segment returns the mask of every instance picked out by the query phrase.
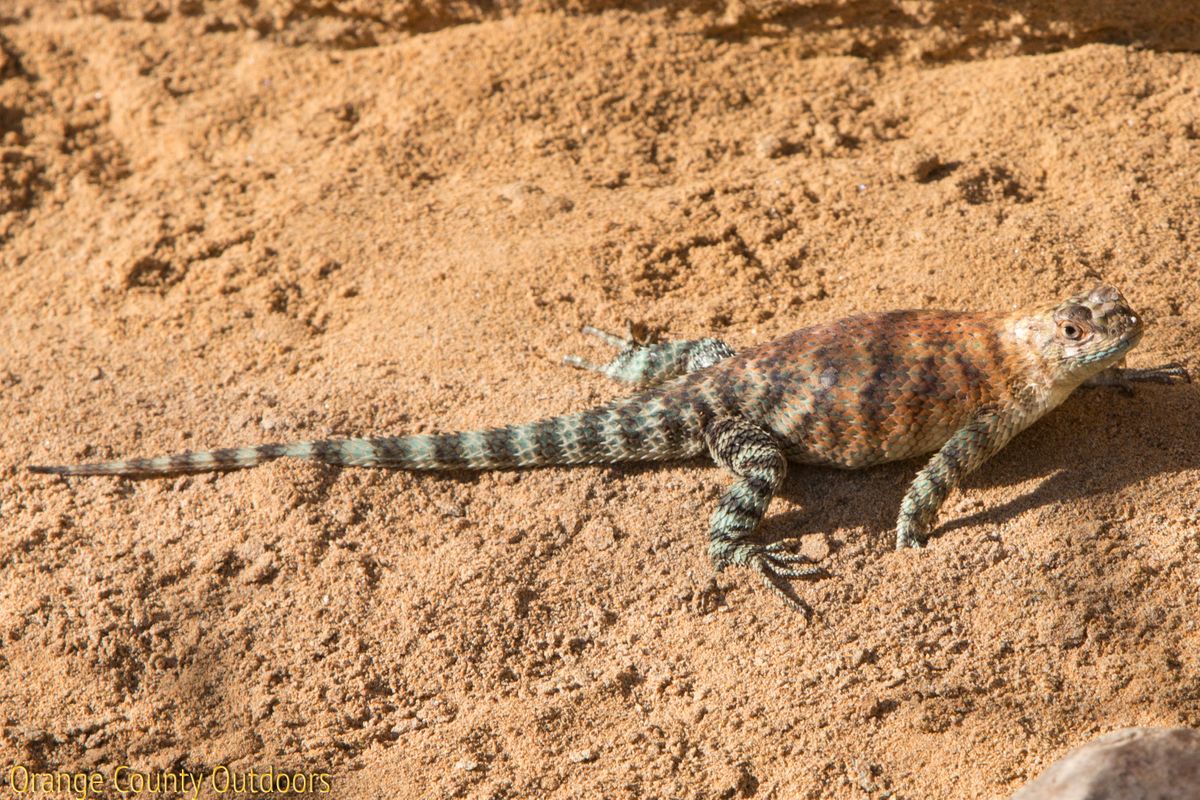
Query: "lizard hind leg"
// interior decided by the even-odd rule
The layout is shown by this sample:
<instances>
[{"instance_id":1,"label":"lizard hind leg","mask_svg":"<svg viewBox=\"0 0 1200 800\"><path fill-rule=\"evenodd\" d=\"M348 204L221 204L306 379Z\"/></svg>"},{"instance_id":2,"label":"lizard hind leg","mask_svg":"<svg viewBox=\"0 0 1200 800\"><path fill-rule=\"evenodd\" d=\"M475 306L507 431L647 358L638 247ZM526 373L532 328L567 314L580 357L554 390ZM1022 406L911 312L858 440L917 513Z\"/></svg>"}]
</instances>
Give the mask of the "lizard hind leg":
<instances>
[{"instance_id":1,"label":"lizard hind leg","mask_svg":"<svg viewBox=\"0 0 1200 800\"><path fill-rule=\"evenodd\" d=\"M759 573L767 587L793 608L807 612L807 608L783 588L781 580L815 575L824 571L818 566L794 566L810 560L804 556L786 552L781 541L767 546L750 541L786 471L786 460L777 442L768 431L743 419L723 417L712 421L705 429L705 440L716 463L730 471L739 478L724 494L710 520L709 554L719 571L729 564L749 567Z\"/></svg>"},{"instance_id":2,"label":"lizard hind leg","mask_svg":"<svg viewBox=\"0 0 1200 800\"><path fill-rule=\"evenodd\" d=\"M565 356L562 363L579 368L598 372L618 381L644 387L648 387L693 371L706 368L736 352L723 341L713 338L674 341L656 344L640 345L631 339L618 336L587 326L582 331L598 338L620 351L612 360L604 364L595 364L576 356Z\"/></svg>"}]
</instances>

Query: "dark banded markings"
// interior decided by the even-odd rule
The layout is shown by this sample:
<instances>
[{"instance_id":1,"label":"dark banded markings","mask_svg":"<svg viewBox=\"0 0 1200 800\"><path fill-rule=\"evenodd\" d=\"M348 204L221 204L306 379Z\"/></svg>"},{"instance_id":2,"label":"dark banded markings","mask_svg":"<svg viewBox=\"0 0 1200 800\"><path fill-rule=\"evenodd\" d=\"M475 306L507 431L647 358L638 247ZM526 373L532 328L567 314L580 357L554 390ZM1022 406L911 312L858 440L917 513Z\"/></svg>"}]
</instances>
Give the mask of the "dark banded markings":
<instances>
[{"instance_id":1,"label":"dark banded markings","mask_svg":"<svg viewBox=\"0 0 1200 800\"><path fill-rule=\"evenodd\" d=\"M767 504L765 500L770 498L762 498L756 497L744 498L732 488L724 494L719 502L719 507L729 513L737 515L748 519L757 521L762 516Z\"/></svg>"},{"instance_id":2,"label":"dark banded markings","mask_svg":"<svg viewBox=\"0 0 1200 800\"><path fill-rule=\"evenodd\" d=\"M510 464L516 460L517 454L514 438L514 430L512 426L490 429L483 434L484 448L482 455L488 464L500 466Z\"/></svg>"},{"instance_id":3,"label":"dark banded markings","mask_svg":"<svg viewBox=\"0 0 1200 800\"><path fill-rule=\"evenodd\" d=\"M559 463L564 453L556 419L550 419L534 423L529 426L535 452L539 463L550 464Z\"/></svg>"},{"instance_id":4,"label":"dark banded markings","mask_svg":"<svg viewBox=\"0 0 1200 800\"><path fill-rule=\"evenodd\" d=\"M451 467L463 467L467 462L463 440L460 434L454 433L433 435L432 440L434 461L439 465Z\"/></svg>"},{"instance_id":5,"label":"dark banded markings","mask_svg":"<svg viewBox=\"0 0 1200 800\"><path fill-rule=\"evenodd\" d=\"M897 343L897 321L895 315L886 315L880 319L875 331L866 346L871 372L866 382L860 390L858 412L862 422L862 434L866 444L871 445L883 441L883 427L895 409L884 405L890 401L893 390L891 384L897 379L896 370L905 368L902 359L898 358L895 348ZM841 444L842 431L840 429L834 437L835 448Z\"/></svg>"},{"instance_id":6,"label":"dark banded markings","mask_svg":"<svg viewBox=\"0 0 1200 800\"><path fill-rule=\"evenodd\" d=\"M987 379L985 374L969 356L960 349L954 351L953 360L958 370L960 379L964 389L972 400L977 402L982 398Z\"/></svg>"},{"instance_id":7,"label":"dark banded markings","mask_svg":"<svg viewBox=\"0 0 1200 800\"><path fill-rule=\"evenodd\" d=\"M646 421L642 416L643 405L639 402L634 400L629 402L618 405L614 410L616 417L618 438L620 443L620 455L631 456L642 452L646 436Z\"/></svg>"},{"instance_id":8,"label":"dark banded markings","mask_svg":"<svg viewBox=\"0 0 1200 800\"><path fill-rule=\"evenodd\" d=\"M376 437L368 440L369 444L373 447L377 463L385 465L393 464L401 466L411 461L409 445L410 437Z\"/></svg>"},{"instance_id":9,"label":"dark banded markings","mask_svg":"<svg viewBox=\"0 0 1200 800\"><path fill-rule=\"evenodd\" d=\"M807 385L810 389L812 397L810 410L801 417L796 426L795 436L797 441L804 443L812 451L823 451L826 449L813 439L814 428L819 420L827 419L831 408L830 393L834 384L827 385L819 377L832 367L829 349L823 345L812 351L810 374Z\"/></svg>"},{"instance_id":10,"label":"dark banded markings","mask_svg":"<svg viewBox=\"0 0 1200 800\"><path fill-rule=\"evenodd\" d=\"M986 369L986 373L998 377L1011 391L1013 378L1009 374L1006 361L1006 353L1000 337L1000 333L996 326L989 326L981 333L985 350L990 362Z\"/></svg>"},{"instance_id":11,"label":"dark banded markings","mask_svg":"<svg viewBox=\"0 0 1200 800\"><path fill-rule=\"evenodd\" d=\"M316 460L321 462L336 465L341 465L345 462L339 442L330 440L320 440L312 443L312 457Z\"/></svg>"},{"instance_id":12,"label":"dark banded markings","mask_svg":"<svg viewBox=\"0 0 1200 800\"><path fill-rule=\"evenodd\" d=\"M604 435L604 424L609 415L608 411L589 411L578 415L575 433L577 446L582 458L589 462L603 459L611 456L611 448Z\"/></svg>"},{"instance_id":13,"label":"dark banded markings","mask_svg":"<svg viewBox=\"0 0 1200 800\"><path fill-rule=\"evenodd\" d=\"M656 424L662 435L665 448L669 452L685 450L690 438L688 427L684 417L686 411L678 408L662 408L656 415Z\"/></svg>"}]
</instances>

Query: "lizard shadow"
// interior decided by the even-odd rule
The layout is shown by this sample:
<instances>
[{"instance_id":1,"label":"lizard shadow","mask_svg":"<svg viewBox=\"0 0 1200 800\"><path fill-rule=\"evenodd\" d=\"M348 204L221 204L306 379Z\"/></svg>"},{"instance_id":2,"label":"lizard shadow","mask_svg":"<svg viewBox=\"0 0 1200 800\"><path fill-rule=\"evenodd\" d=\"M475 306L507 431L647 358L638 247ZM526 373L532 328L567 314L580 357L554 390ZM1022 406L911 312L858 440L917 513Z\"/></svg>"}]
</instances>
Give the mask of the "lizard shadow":
<instances>
[{"instance_id":1,"label":"lizard shadow","mask_svg":"<svg viewBox=\"0 0 1200 800\"><path fill-rule=\"evenodd\" d=\"M1133 399L1100 389L1080 390L1060 407L1017 437L965 481L942 509L930 540L970 526L1001 524L1047 504L1085 502L1091 497L1106 497L1154 476L1200 467L1200 431L1192 423L1200 414L1200 393L1191 385L1139 387ZM767 515L761 528L764 542L847 528L864 528L875 546L889 550L901 500L927 457L851 472L826 468L792 465L778 496L801 508ZM1043 478L1034 488L1000 504L964 514L953 510L977 490L1025 483Z\"/></svg>"}]
</instances>

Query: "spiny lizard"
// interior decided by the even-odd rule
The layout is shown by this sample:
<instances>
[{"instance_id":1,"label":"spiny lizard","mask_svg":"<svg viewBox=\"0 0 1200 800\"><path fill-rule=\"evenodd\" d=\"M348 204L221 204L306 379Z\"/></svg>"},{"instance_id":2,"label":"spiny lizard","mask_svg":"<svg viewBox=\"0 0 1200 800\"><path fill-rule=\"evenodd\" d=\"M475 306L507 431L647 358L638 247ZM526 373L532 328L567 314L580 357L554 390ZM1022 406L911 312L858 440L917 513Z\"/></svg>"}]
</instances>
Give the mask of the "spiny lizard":
<instances>
[{"instance_id":1,"label":"spiny lizard","mask_svg":"<svg viewBox=\"0 0 1200 800\"><path fill-rule=\"evenodd\" d=\"M868 314L810 327L739 353L716 338L643 345L586 327L620 352L611 362L599 366L571 356L563 361L639 387L635 394L594 409L529 423L480 431L270 444L74 466L34 466L31 471L64 475L158 475L240 469L283 457L312 459L335 465L423 470L473 470L676 459L707 453L736 477L711 516L709 554L718 570L730 564L751 567L791 606L802 606L782 588L781 581L821 572L778 542L763 546L752 537L783 477L788 461L853 469L934 452L902 499L896 530L896 548L923 546L948 493L1018 433L1058 405L1082 383L1128 386L1130 381L1187 382L1189 374L1177 364L1135 371L1117 366L1142 337L1143 322L1115 287L1102 285L1058 303L1039 305L1012 314L914 310Z\"/></svg>"}]
</instances>

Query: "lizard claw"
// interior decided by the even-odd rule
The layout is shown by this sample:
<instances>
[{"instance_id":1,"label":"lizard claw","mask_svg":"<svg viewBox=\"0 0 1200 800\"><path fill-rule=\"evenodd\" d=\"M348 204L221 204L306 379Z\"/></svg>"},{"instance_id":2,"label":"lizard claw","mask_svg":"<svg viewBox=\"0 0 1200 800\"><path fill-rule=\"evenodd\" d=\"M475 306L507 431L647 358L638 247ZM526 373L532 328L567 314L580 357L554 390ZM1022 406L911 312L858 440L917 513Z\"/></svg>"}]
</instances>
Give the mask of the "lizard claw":
<instances>
[{"instance_id":1,"label":"lizard claw","mask_svg":"<svg viewBox=\"0 0 1200 800\"><path fill-rule=\"evenodd\" d=\"M1136 394L1133 384L1137 382L1167 384L1191 383L1191 376L1185 367L1181 364L1173 362L1158 367L1143 369L1125 369L1121 371L1119 381L1116 385L1123 395L1131 397Z\"/></svg>"},{"instance_id":2,"label":"lizard claw","mask_svg":"<svg viewBox=\"0 0 1200 800\"><path fill-rule=\"evenodd\" d=\"M579 356L567 355L562 357L561 364L579 369L594 371L598 371L602 368L589 362Z\"/></svg>"},{"instance_id":3,"label":"lizard claw","mask_svg":"<svg viewBox=\"0 0 1200 800\"><path fill-rule=\"evenodd\" d=\"M922 549L926 546L926 541L915 536L908 532L898 529L896 537L896 550L902 550L907 548Z\"/></svg>"},{"instance_id":4,"label":"lizard claw","mask_svg":"<svg viewBox=\"0 0 1200 800\"><path fill-rule=\"evenodd\" d=\"M635 344L632 338L628 338L606 332L590 325L586 325L581 328L581 333L597 338L610 346L623 352L632 348ZM561 364L583 370L606 373L606 366L594 363L576 355L567 355L562 358Z\"/></svg>"},{"instance_id":5,"label":"lizard claw","mask_svg":"<svg viewBox=\"0 0 1200 800\"><path fill-rule=\"evenodd\" d=\"M1156 367L1140 369L1114 368L1105 371L1084 382L1086 386L1115 388L1126 396L1135 396L1134 384L1136 382L1168 384L1191 383L1191 377L1186 367L1176 361Z\"/></svg>"},{"instance_id":6,"label":"lizard claw","mask_svg":"<svg viewBox=\"0 0 1200 800\"><path fill-rule=\"evenodd\" d=\"M771 565L777 575L784 577L802 577L823 573L824 569L820 565L804 568L795 568L790 565L801 563L810 563L814 560L805 555L788 551L785 542L779 541L762 547L760 558Z\"/></svg>"},{"instance_id":7,"label":"lizard claw","mask_svg":"<svg viewBox=\"0 0 1200 800\"><path fill-rule=\"evenodd\" d=\"M1181 383L1191 383L1191 375L1183 364L1176 362L1172 362L1155 368L1132 370L1126 370L1126 377L1131 381L1153 382L1170 384Z\"/></svg>"},{"instance_id":8,"label":"lizard claw","mask_svg":"<svg viewBox=\"0 0 1200 800\"><path fill-rule=\"evenodd\" d=\"M632 337L622 337L596 328L590 325L586 325L580 330L583 334L595 337L601 340L610 346L620 350L628 349L635 345L635 343Z\"/></svg>"},{"instance_id":9,"label":"lizard claw","mask_svg":"<svg viewBox=\"0 0 1200 800\"><path fill-rule=\"evenodd\" d=\"M799 567L793 565L811 562L809 558L801 554L784 551L782 541L758 548L747 564L760 575L765 585L791 608L810 616L812 611L784 585L783 580L813 577L826 572L819 564Z\"/></svg>"},{"instance_id":10,"label":"lizard claw","mask_svg":"<svg viewBox=\"0 0 1200 800\"><path fill-rule=\"evenodd\" d=\"M748 565L759 573L765 586L781 599L791 608L804 614L806 618L811 616L811 610L806 604L793 594L783 581L792 578L809 577L825 571L819 567L810 567L797 569L786 566L790 561L779 563L785 557L759 552L750 561ZM793 557L797 554L789 554Z\"/></svg>"},{"instance_id":11,"label":"lizard claw","mask_svg":"<svg viewBox=\"0 0 1200 800\"><path fill-rule=\"evenodd\" d=\"M801 563L812 562L809 558L801 554L785 551L785 542L776 542L769 545L739 543L727 550L710 551L716 570L721 571L731 564L749 567L758 573L767 587L790 607L809 616L812 610L791 593L784 583L788 579L812 577L826 572L821 566L794 566Z\"/></svg>"}]
</instances>

